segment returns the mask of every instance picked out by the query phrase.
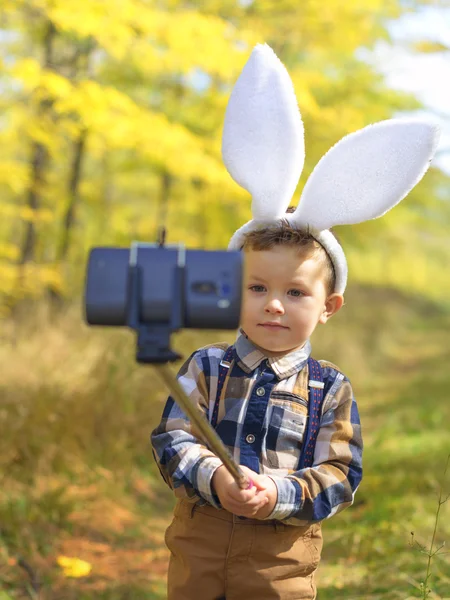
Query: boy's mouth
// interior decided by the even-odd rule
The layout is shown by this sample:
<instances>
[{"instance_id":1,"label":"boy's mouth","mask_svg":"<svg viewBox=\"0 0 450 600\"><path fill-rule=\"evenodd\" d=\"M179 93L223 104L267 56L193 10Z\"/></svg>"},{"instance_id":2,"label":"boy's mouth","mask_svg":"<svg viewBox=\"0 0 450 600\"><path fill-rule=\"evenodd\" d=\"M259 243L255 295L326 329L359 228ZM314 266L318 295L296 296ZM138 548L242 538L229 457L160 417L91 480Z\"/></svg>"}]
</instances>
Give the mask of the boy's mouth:
<instances>
[{"instance_id":1,"label":"boy's mouth","mask_svg":"<svg viewBox=\"0 0 450 600\"><path fill-rule=\"evenodd\" d=\"M284 326L279 323L275 322L266 322L264 323L259 323L258 325L267 329L272 330L276 330L289 329L288 327Z\"/></svg>"}]
</instances>

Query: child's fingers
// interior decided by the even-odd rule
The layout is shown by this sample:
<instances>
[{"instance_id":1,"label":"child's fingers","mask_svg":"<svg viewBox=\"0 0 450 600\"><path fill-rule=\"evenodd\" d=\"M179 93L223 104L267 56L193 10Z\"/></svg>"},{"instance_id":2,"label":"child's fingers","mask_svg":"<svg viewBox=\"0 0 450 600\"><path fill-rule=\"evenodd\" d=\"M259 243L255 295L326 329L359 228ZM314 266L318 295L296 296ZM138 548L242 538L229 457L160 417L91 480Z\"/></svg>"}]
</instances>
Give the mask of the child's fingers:
<instances>
[{"instance_id":1,"label":"child's fingers","mask_svg":"<svg viewBox=\"0 0 450 600\"><path fill-rule=\"evenodd\" d=\"M257 494L252 498L244 502L238 503L242 506L249 507L259 506L266 503L267 496L262 492L261 492Z\"/></svg>"},{"instance_id":2,"label":"child's fingers","mask_svg":"<svg viewBox=\"0 0 450 600\"><path fill-rule=\"evenodd\" d=\"M256 487L248 488L250 489L244 490L240 489L237 485L231 485L228 490L229 497L235 501L241 503L245 503L254 498L258 491Z\"/></svg>"},{"instance_id":3,"label":"child's fingers","mask_svg":"<svg viewBox=\"0 0 450 600\"><path fill-rule=\"evenodd\" d=\"M266 485L264 480L262 477L258 477L256 480L252 478L252 482L258 491L262 491L266 489Z\"/></svg>"},{"instance_id":4,"label":"child's fingers","mask_svg":"<svg viewBox=\"0 0 450 600\"><path fill-rule=\"evenodd\" d=\"M266 505L269 500L267 496L265 495L258 495L243 505L246 511L248 507L249 510L259 510L261 507Z\"/></svg>"},{"instance_id":5,"label":"child's fingers","mask_svg":"<svg viewBox=\"0 0 450 600\"><path fill-rule=\"evenodd\" d=\"M261 508L263 506L267 503L268 499L264 492L260 492L252 498L244 499L238 499L234 497L229 496L226 500L230 510L236 514L244 514L242 511L257 509Z\"/></svg>"},{"instance_id":6,"label":"child's fingers","mask_svg":"<svg viewBox=\"0 0 450 600\"><path fill-rule=\"evenodd\" d=\"M243 504L232 502L226 508L231 512L239 516L242 516L250 518L256 515L260 509L266 506L267 502L270 500L266 497L262 499L260 498L256 499L256 498L245 504Z\"/></svg>"},{"instance_id":7,"label":"child's fingers","mask_svg":"<svg viewBox=\"0 0 450 600\"><path fill-rule=\"evenodd\" d=\"M258 490L262 490L266 489L265 478L267 476L263 476L258 474L247 467L241 465L240 467L246 476L251 480L254 487Z\"/></svg>"},{"instance_id":8,"label":"child's fingers","mask_svg":"<svg viewBox=\"0 0 450 600\"><path fill-rule=\"evenodd\" d=\"M240 502L244 502L246 503L256 497L265 497L267 494L267 490L266 486L262 486L258 487L255 486L249 490L239 490L239 493L234 495L234 498L239 499ZM251 495L246 492L251 491L252 493Z\"/></svg>"}]
</instances>

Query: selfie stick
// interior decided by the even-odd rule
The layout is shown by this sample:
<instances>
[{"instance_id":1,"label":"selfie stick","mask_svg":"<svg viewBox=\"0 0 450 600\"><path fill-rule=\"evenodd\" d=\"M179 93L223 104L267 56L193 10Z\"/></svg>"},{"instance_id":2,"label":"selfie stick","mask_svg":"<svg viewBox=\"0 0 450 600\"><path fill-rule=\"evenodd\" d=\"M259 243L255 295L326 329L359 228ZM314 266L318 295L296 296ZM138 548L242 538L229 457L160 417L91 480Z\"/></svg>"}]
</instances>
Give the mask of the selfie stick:
<instances>
[{"instance_id":1,"label":"selfie stick","mask_svg":"<svg viewBox=\"0 0 450 600\"><path fill-rule=\"evenodd\" d=\"M227 449L209 422L205 418L199 410L189 399L183 389L174 376L170 368L166 363L155 367L166 385L169 389L173 398L184 411L192 422L199 430L210 448L223 463L241 489L248 489L252 487L252 483L236 463Z\"/></svg>"},{"instance_id":2,"label":"selfie stick","mask_svg":"<svg viewBox=\"0 0 450 600\"><path fill-rule=\"evenodd\" d=\"M202 434L208 445L225 466L241 489L250 489L253 485L251 479L247 477L235 461L212 426L188 397L172 372L167 363L179 359L179 355L170 349L170 333L182 328L182 305L185 252L183 246L178 246L178 254L177 265L174 269L174 283L173 287L170 323L147 324L140 322L139 307L141 284L141 269L137 260L137 255L139 244L135 244L131 247L129 270L129 297L127 325L137 332L137 361L141 363L152 364L158 372L175 400Z\"/></svg>"}]
</instances>

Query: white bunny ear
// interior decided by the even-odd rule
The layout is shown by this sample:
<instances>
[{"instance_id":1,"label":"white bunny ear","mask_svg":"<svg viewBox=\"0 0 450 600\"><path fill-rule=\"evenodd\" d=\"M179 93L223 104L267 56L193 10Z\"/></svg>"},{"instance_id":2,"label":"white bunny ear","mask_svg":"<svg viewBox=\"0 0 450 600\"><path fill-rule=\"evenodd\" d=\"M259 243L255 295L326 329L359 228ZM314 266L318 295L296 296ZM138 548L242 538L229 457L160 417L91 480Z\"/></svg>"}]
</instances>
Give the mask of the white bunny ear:
<instances>
[{"instance_id":1,"label":"white bunny ear","mask_svg":"<svg viewBox=\"0 0 450 600\"><path fill-rule=\"evenodd\" d=\"M254 219L268 219L282 216L289 204L298 182L304 163L304 151L303 126L294 91L292 82L284 66L269 46L264 44L255 47L234 88L227 107L222 142L222 153L224 162L232 178L252 195L252 211Z\"/></svg>"},{"instance_id":2,"label":"white bunny ear","mask_svg":"<svg viewBox=\"0 0 450 600\"><path fill-rule=\"evenodd\" d=\"M415 120L392 119L374 124L343 138L322 157L305 185L297 210L290 217L291 222L304 226L311 226L319 230L323 230L339 224L354 224L381 216L402 200L424 175L435 152L439 138L439 128L435 125Z\"/></svg>"}]
</instances>

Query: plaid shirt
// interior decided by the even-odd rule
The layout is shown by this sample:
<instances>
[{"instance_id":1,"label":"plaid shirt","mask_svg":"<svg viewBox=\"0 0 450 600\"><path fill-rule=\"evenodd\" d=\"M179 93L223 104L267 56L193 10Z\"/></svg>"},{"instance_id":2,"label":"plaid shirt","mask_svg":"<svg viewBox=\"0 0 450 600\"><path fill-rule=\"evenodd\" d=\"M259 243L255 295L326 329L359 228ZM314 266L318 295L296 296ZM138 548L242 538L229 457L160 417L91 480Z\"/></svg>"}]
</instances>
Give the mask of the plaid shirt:
<instances>
[{"instance_id":1,"label":"plaid shirt","mask_svg":"<svg viewBox=\"0 0 450 600\"><path fill-rule=\"evenodd\" d=\"M241 332L234 346L234 364L221 399L216 430L238 464L245 465L256 472L269 475L275 482L278 492L277 504L269 517L294 525L303 525L328 518L351 504L362 477L362 442L358 411L348 379L331 363L321 361L326 391L312 468L297 469L308 411L308 359L311 349L309 341L303 348L282 357L267 357ZM178 496L221 508L218 498L211 487L212 475L222 463L207 447L199 433L170 396L160 423L151 436L154 456L164 479ZM191 400L207 417L211 415L215 401L220 362L226 350L226 343L205 347L195 352L179 370L178 380Z\"/></svg>"}]
</instances>

